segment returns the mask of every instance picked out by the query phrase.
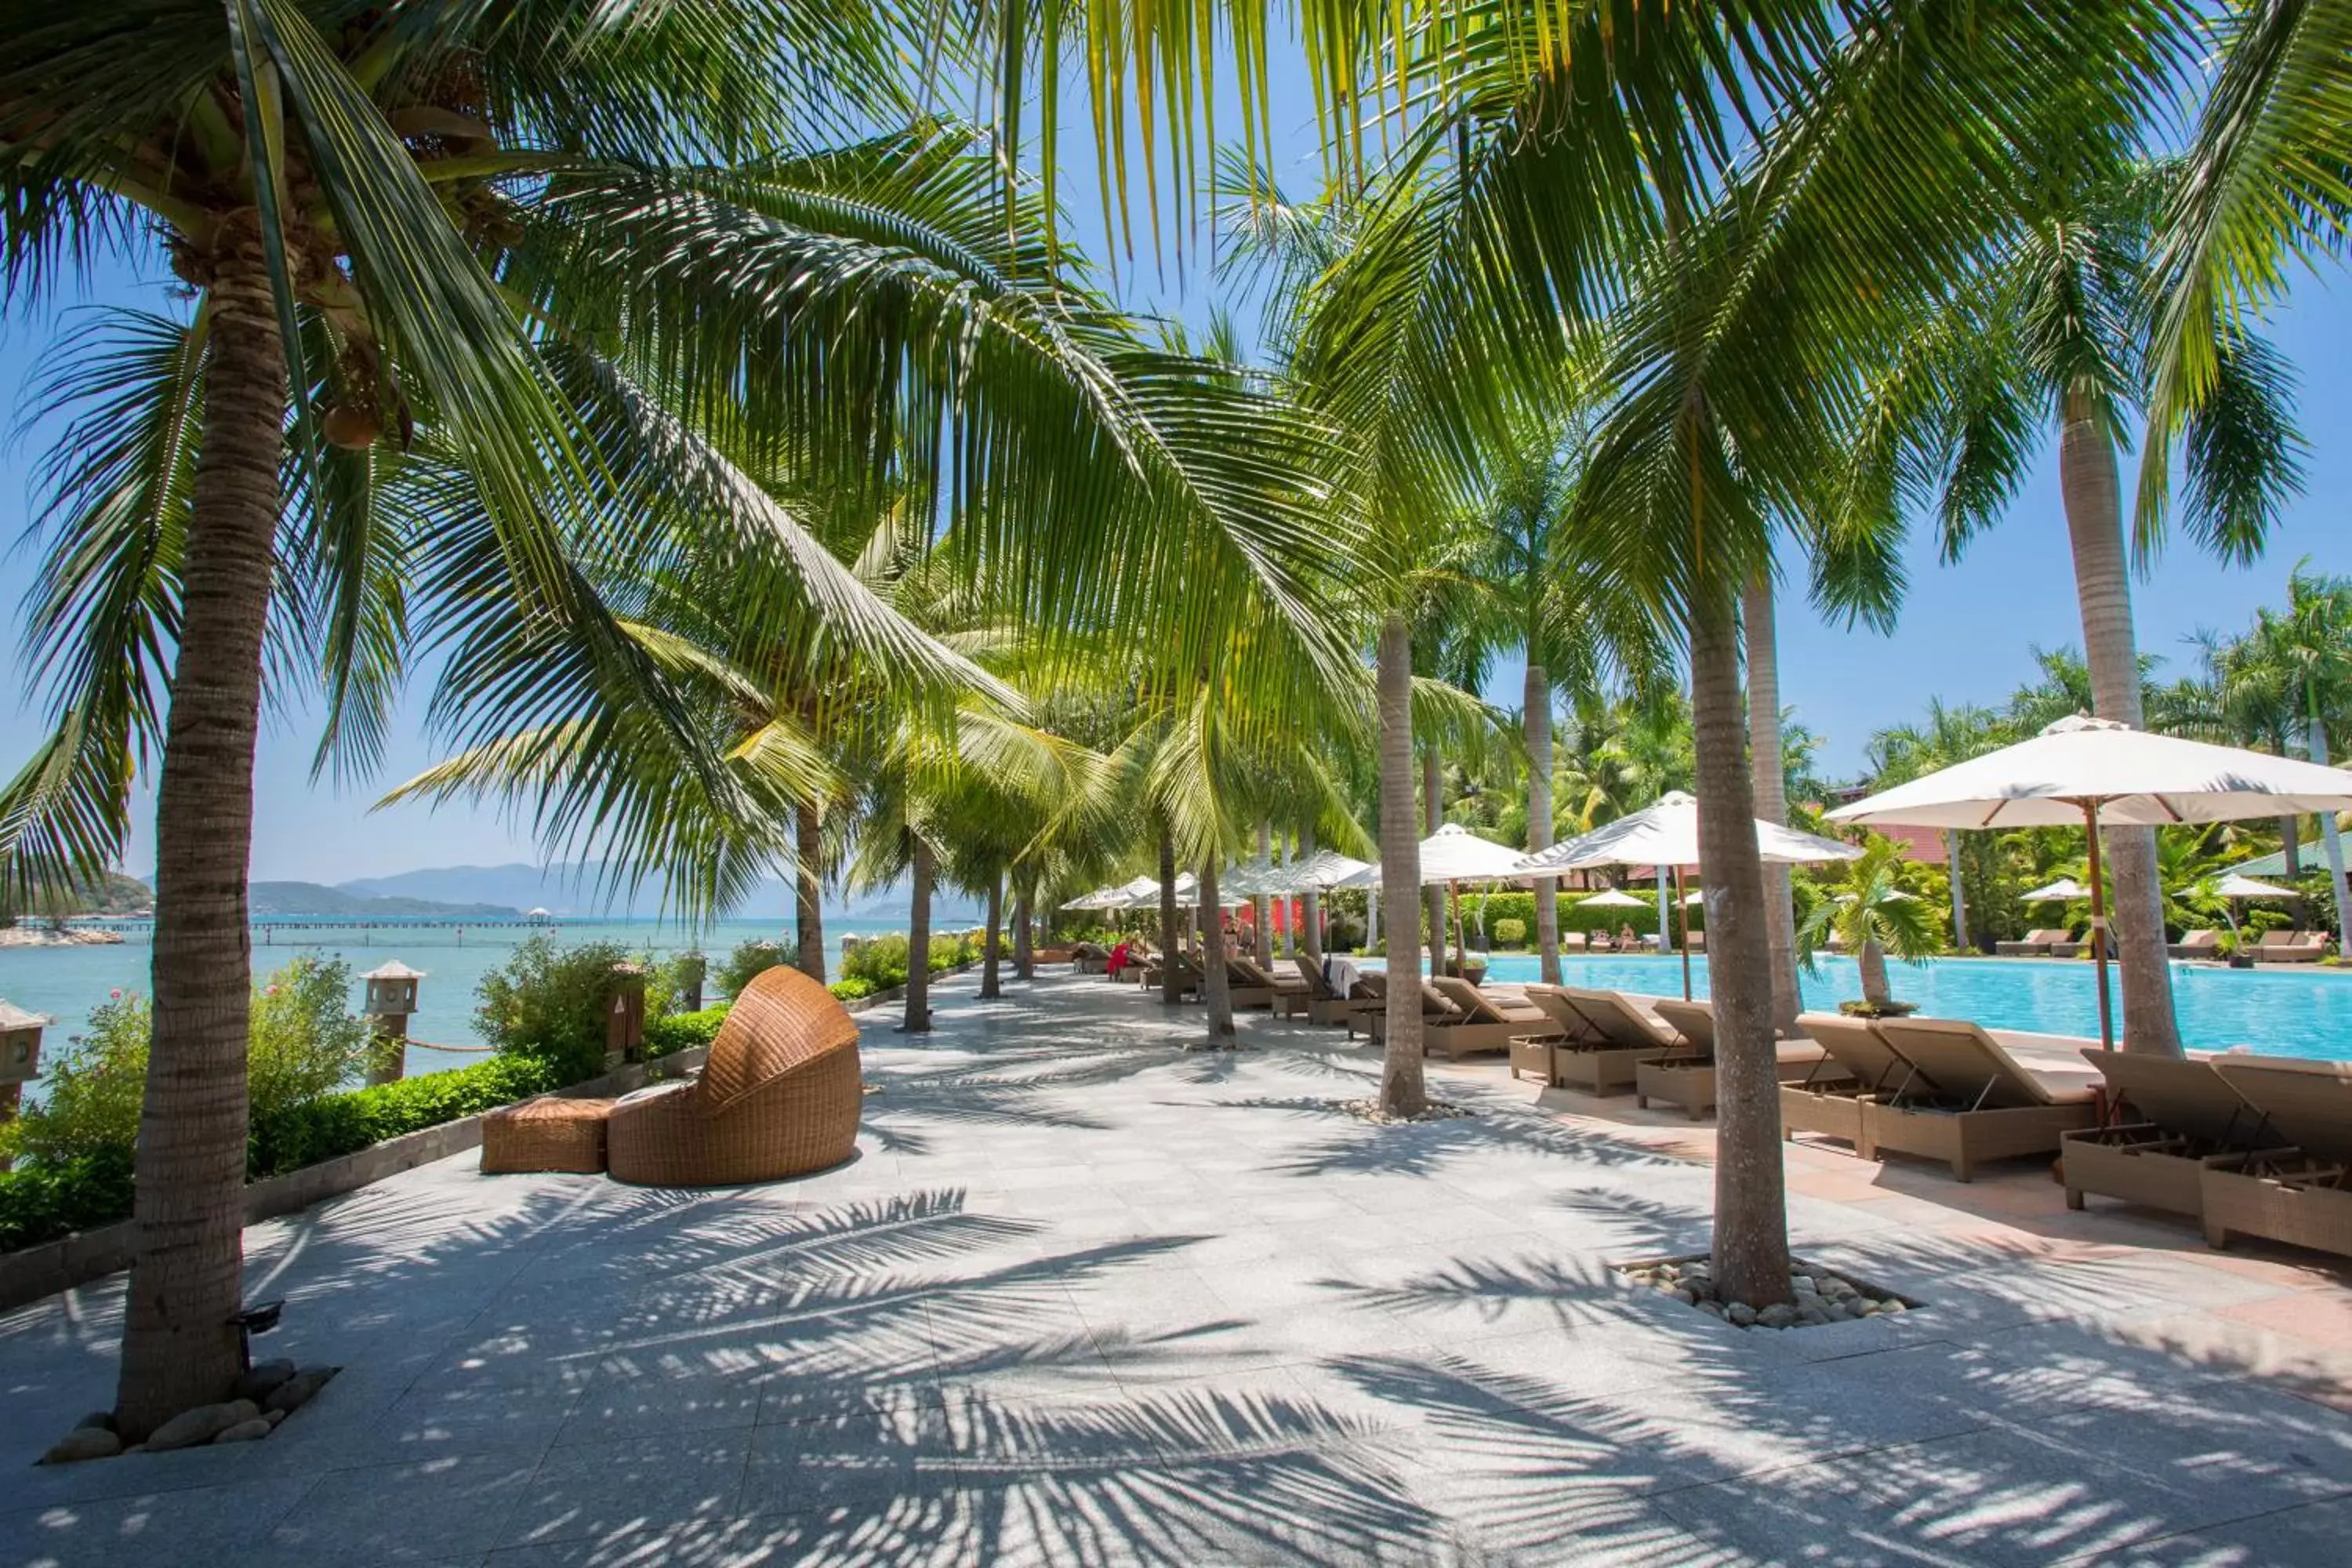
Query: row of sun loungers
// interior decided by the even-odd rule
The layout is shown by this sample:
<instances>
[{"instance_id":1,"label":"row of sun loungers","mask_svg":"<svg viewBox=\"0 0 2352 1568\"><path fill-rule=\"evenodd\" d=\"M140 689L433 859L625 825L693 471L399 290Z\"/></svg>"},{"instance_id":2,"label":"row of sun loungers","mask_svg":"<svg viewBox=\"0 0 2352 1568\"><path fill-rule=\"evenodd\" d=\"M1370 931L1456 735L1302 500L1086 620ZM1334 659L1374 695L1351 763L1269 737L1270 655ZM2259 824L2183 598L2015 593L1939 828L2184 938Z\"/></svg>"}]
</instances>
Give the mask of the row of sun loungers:
<instances>
[{"instance_id":1,"label":"row of sun loungers","mask_svg":"<svg viewBox=\"0 0 2352 1568\"><path fill-rule=\"evenodd\" d=\"M2273 930L2241 949L2260 963L2315 963L2325 955L2327 933ZM1998 942L1995 949L2000 956L2075 958L2086 952L2088 944L2064 930L2030 931L2022 940ZM2186 932L2181 942L2168 945L2170 956L2180 959L2218 958L2221 931L2206 930Z\"/></svg>"}]
</instances>

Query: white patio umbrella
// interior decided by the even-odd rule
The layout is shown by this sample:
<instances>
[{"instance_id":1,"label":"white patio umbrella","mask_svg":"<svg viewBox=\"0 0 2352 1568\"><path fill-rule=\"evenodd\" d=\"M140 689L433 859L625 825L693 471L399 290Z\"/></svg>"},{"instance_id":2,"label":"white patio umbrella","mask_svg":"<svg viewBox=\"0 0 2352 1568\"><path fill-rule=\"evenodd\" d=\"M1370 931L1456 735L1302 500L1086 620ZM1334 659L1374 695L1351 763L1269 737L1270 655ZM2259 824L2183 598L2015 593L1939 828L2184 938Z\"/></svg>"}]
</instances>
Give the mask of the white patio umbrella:
<instances>
[{"instance_id":1,"label":"white patio umbrella","mask_svg":"<svg viewBox=\"0 0 2352 1568\"><path fill-rule=\"evenodd\" d=\"M1291 891L1324 891L1341 887L1367 886L1378 882L1377 867L1330 849L1325 849L1294 865L1290 869L1297 884ZM1360 882L1353 879L1370 873L1371 883Z\"/></svg>"},{"instance_id":2,"label":"white patio umbrella","mask_svg":"<svg viewBox=\"0 0 2352 1568\"><path fill-rule=\"evenodd\" d=\"M2272 885L2236 872L2223 878L2215 884L2212 890L2219 897L2232 900L2259 899L2292 899L2299 896L2295 889Z\"/></svg>"},{"instance_id":3,"label":"white patio umbrella","mask_svg":"<svg viewBox=\"0 0 2352 1568\"><path fill-rule=\"evenodd\" d=\"M1065 910L1088 910L1113 908L1126 896L1126 889L1118 886L1104 886L1059 906Z\"/></svg>"},{"instance_id":4,"label":"white patio umbrella","mask_svg":"<svg viewBox=\"0 0 2352 1568\"><path fill-rule=\"evenodd\" d=\"M1457 956L1465 951L1458 890L1458 882L1503 880L1515 878L1514 868L1525 852L1477 836L1457 824L1447 823L1419 843L1419 858L1422 886L1445 885L1454 915L1454 948Z\"/></svg>"},{"instance_id":5,"label":"white patio umbrella","mask_svg":"<svg viewBox=\"0 0 2352 1568\"><path fill-rule=\"evenodd\" d=\"M1632 909L1646 907L1646 900L1634 897L1616 889L1612 889L1576 900L1579 907L1622 908Z\"/></svg>"},{"instance_id":6,"label":"white patio umbrella","mask_svg":"<svg viewBox=\"0 0 2352 1568\"><path fill-rule=\"evenodd\" d=\"M2088 891L2071 878L2061 878L2038 889L2031 890L2020 896L2020 901L2031 903L2047 901L2072 901L2088 897Z\"/></svg>"},{"instance_id":7,"label":"white patio umbrella","mask_svg":"<svg viewBox=\"0 0 2352 1568\"><path fill-rule=\"evenodd\" d=\"M1642 865L1660 868L1659 907L1662 947L1669 933L1666 929L1666 871L1678 886L1683 867L1700 864L1697 801L1686 792L1670 791L1648 807L1521 859L1515 873L1522 878L1556 877L1570 870L1606 865ZM1859 847L1755 818L1759 854L1768 861L1794 864L1860 858ZM1682 946L1685 999L1692 994L1685 917Z\"/></svg>"},{"instance_id":8,"label":"white patio umbrella","mask_svg":"<svg viewBox=\"0 0 2352 1568\"><path fill-rule=\"evenodd\" d=\"M2352 772L2143 731L2112 721L2080 716L2058 721L2032 739L1967 761L1828 813L1834 821L1978 829L2008 826L2082 825L2085 829L2103 1046L2112 1046L2113 1031L2098 828L2103 825L2166 825L2352 811Z\"/></svg>"}]
</instances>

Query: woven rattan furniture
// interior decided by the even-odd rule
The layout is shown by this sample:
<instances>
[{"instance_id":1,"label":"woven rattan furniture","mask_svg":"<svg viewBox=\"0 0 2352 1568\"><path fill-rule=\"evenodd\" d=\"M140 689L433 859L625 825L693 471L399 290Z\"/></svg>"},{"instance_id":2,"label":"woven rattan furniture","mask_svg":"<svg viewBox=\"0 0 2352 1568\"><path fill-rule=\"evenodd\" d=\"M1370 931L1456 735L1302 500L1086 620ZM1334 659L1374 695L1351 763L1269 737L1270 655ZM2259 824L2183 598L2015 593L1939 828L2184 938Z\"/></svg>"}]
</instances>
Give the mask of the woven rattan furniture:
<instances>
[{"instance_id":1,"label":"woven rattan furniture","mask_svg":"<svg viewBox=\"0 0 2352 1568\"><path fill-rule=\"evenodd\" d=\"M566 1099L550 1096L488 1113L483 1118L480 1170L491 1173L553 1172L595 1173L606 1169L607 1123L615 1101L604 1099Z\"/></svg>"},{"instance_id":2,"label":"woven rattan furniture","mask_svg":"<svg viewBox=\"0 0 2352 1568\"><path fill-rule=\"evenodd\" d=\"M863 1099L856 1023L823 985L790 967L777 966L754 978L737 998L711 1047L702 1074L691 1084L615 1106L608 1127L610 1171L616 1180L647 1186L707 1186L769 1181L837 1165L853 1154Z\"/></svg>"}]
</instances>

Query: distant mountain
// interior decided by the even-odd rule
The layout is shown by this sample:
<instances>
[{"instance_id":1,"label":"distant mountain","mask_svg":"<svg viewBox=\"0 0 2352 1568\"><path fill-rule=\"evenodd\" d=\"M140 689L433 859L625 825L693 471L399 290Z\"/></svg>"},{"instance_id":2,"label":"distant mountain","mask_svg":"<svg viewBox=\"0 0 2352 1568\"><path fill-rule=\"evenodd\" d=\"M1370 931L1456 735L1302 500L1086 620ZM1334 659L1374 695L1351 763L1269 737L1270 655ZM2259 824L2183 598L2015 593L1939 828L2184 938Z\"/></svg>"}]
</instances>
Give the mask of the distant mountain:
<instances>
[{"instance_id":1,"label":"distant mountain","mask_svg":"<svg viewBox=\"0 0 2352 1568\"><path fill-rule=\"evenodd\" d=\"M388 918L514 919L521 912L511 906L494 903L446 901L405 896L376 897L305 881L257 881L248 889L249 907L253 915L278 917L298 915L358 919Z\"/></svg>"},{"instance_id":2,"label":"distant mountain","mask_svg":"<svg viewBox=\"0 0 2352 1568\"><path fill-rule=\"evenodd\" d=\"M503 865L427 868L382 877L357 879L337 884L339 891L364 897L488 902L526 911L541 907L556 916L572 919L651 919L664 913L663 883L650 879L632 897L604 891L598 863L565 863L544 867L510 862ZM826 920L904 921L910 910L905 889L895 888L852 900L829 899L823 909ZM793 890L780 877L762 879L730 914L740 919L774 919L781 926L790 921ZM983 913L969 900L944 893L934 900L933 920L946 924L977 921Z\"/></svg>"}]
</instances>

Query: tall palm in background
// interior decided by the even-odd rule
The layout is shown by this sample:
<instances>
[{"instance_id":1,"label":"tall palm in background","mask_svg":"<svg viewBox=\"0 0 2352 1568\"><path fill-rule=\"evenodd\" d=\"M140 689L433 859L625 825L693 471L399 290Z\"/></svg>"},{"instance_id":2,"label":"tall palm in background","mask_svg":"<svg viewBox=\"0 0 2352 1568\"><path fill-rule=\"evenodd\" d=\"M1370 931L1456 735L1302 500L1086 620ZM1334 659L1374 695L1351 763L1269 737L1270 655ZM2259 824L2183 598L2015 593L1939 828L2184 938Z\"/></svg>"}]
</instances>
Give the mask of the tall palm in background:
<instances>
[{"instance_id":1,"label":"tall palm in background","mask_svg":"<svg viewBox=\"0 0 2352 1568\"><path fill-rule=\"evenodd\" d=\"M1865 751L1876 789L1888 788L1992 751L2035 731L2017 731L1988 710L1977 705L1949 705L1931 696L1923 721L1883 730L1873 736ZM1944 831L1955 946L1964 951L1970 946L1961 835L1957 828Z\"/></svg>"},{"instance_id":2,"label":"tall palm in background","mask_svg":"<svg viewBox=\"0 0 2352 1568\"><path fill-rule=\"evenodd\" d=\"M2055 432L2094 712L2140 728L2150 726L2133 626L2118 456L2144 397L2148 328L2140 306L2151 281L2147 249L2181 171L2171 163L2106 166L2078 163L2049 169L2005 242L1969 285L1923 320L1869 419L1864 461L1894 460L1931 479L1916 499L1937 505L1948 558L2007 511L2045 434ZM2290 374L2263 341L2232 326L2207 347L2216 382L2186 426L2184 528L2197 542L2228 563L2257 556L2278 510L2299 481L2301 444L2288 412ZM2115 938L2123 973L2127 1048L2179 1054L2153 829L2124 827L2105 830L2116 894ZM2143 515L2142 542L2160 537Z\"/></svg>"}]
</instances>

